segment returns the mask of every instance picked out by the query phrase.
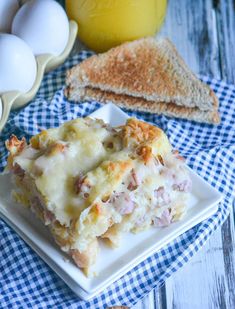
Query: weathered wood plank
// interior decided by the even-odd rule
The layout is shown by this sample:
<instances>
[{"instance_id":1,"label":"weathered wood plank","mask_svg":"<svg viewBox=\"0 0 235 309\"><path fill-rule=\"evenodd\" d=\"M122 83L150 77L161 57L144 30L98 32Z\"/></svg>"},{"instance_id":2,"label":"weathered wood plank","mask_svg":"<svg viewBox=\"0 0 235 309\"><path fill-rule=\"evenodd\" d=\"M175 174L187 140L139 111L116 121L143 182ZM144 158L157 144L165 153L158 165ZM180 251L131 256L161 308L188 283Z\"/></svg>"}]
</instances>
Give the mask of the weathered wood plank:
<instances>
[{"instance_id":1,"label":"weathered wood plank","mask_svg":"<svg viewBox=\"0 0 235 309\"><path fill-rule=\"evenodd\" d=\"M140 301L134 306L133 305L132 309L165 309L166 307L166 302L165 287L161 287L163 288L156 289L150 292L145 298Z\"/></svg>"},{"instance_id":2,"label":"weathered wood plank","mask_svg":"<svg viewBox=\"0 0 235 309\"><path fill-rule=\"evenodd\" d=\"M235 1L233 0L221 1L223 0L214 0L213 3L217 21L218 39L219 46L220 50L220 62L221 68L222 78L228 82L235 84L235 59L234 55L235 45Z\"/></svg>"},{"instance_id":3,"label":"weathered wood plank","mask_svg":"<svg viewBox=\"0 0 235 309\"><path fill-rule=\"evenodd\" d=\"M155 303L156 309L166 309L167 304L167 300L166 293L165 285L164 284L161 288L157 289L153 292L155 292Z\"/></svg>"},{"instance_id":4,"label":"weathered wood plank","mask_svg":"<svg viewBox=\"0 0 235 309\"><path fill-rule=\"evenodd\" d=\"M169 37L176 46L179 52L191 69L196 73L212 76L216 78L221 78L219 63L219 57L215 13L211 1L197 0L198 1L183 0L173 1L175 0L170 0L168 4L168 10L164 25L159 35L160 36Z\"/></svg>"},{"instance_id":5,"label":"weathered wood plank","mask_svg":"<svg viewBox=\"0 0 235 309\"><path fill-rule=\"evenodd\" d=\"M235 308L235 235L235 231L234 216L232 212L230 216L223 226L222 231L222 236L223 252L224 256L225 272L225 279L228 287L229 293L229 308ZM235 209L233 209L234 214L235 213Z\"/></svg>"},{"instance_id":6,"label":"weathered wood plank","mask_svg":"<svg viewBox=\"0 0 235 309\"><path fill-rule=\"evenodd\" d=\"M179 309L183 308L200 309L198 308L219 309L232 308L229 304L229 291L227 282L225 279L225 265L223 261L223 249L221 246L221 233L219 229L202 250L192 258L191 262L186 265L166 282L167 300L167 308Z\"/></svg>"},{"instance_id":7,"label":"weathered wood plank","mask_svg":"<svg viewBox=\"0 0 235 309\"><path fill-rule=\"evenodd\" d=\"M133 305L133 309L157 309L159 308L155 306L156 303L154 297L154 291L151 291L148 295L134 306Z\"/></svg>"},{"instance_id":8,"label":"weathered wood plank","mask_svg":"<svg viewBox=\"0 0 235 309\"><path fill-rule=\"evenodd\" d=\"M222 245L221 232L219 229L211 238L202 250L194 256L192 260L170 278L166 282L165 286L159 291L155 291L155 308L164 309L168 308L181 309L187 308L196 309L202 308L221 309L227 309L234 308L234 290L230 290L234 283L234 278L230 272L226 273L227 264L223 262L226 258ZM149 308L153 308L152 299L147 297L142 302L138 303L138 307L134 307L134 309L145 309L147 304L149 303ZM231 250L230 243L227 243L227 247ZM230 261L232 266L234 261ZM229 279L225 278L229 275ZM227 258L231 257L229 254Z\"/></svg>"},{"instance_id":9,"label":"weathered wood plank","mask_svg":"<svg viewBox=\"0 0 235 309\"><path fill-rule=\"evenodd\" d=\"M230 0L226 1L214 0L213 3L217 21L218 38L218 42L220 53L220 63L222 79L230 83L235 84L235 59L234 55L235 45L235 0ZM225 269L225 279L227 283L229 291L229 308L235 308L235 271L234 267L235 261L235 218L232 212L229 218L223 226L222 231L222 241L224 257ZM235 204L233 211L235 214Z\"/></svg>"}]
</instances>

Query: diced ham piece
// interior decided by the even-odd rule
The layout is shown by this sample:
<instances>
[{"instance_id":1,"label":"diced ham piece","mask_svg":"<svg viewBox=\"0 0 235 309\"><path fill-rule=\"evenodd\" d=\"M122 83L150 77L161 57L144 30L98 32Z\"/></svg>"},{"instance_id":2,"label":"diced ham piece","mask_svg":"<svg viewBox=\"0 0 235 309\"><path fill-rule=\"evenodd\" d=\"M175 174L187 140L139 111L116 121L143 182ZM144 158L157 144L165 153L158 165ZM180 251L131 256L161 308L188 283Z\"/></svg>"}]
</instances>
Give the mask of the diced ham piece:
<instances>
[{"instance_id":1,"label":"diced ham piece","mask_svg":"<svg viewBox=\"0 0 235 309\"><path fill-rule=\"evenodd\" d=\"M13 173L19 177L21 179L23 179L25 174L25 172L16 162L13 167Z\"/></svg>"},{"instance_id":2,"label":"diced ham piece","mask_svg":"<svg viewBox=\"0 0 235 309\"><path fill-rule=\"evenodd\" d=\"M185 158L181 156L178 150L173 150L172 153L177 159L183 162L185 162Z\"/></svg>"},{"instance_id":3,"label":"diced ham piece","mask_svg":"<svg viewBox=\"0 0 235 309\"><path fill-rule=\"evenodd\" d=\"M88 198L89 196L90 191L91 187L91 186L83 175L80 175L75 181L74 186L76 194L82 194L84 198Z\"/></svg>"},{"instance_id":4,"label":"diced ham piece","mask_svg":"<svg viewBox=\"0 0 235 309\"><path fill-rule=\"evenodd\" d=\"M148 215L146 213L144 216L140 217L136 220L135 225L136 227L140 227L144 225L148 219Z\"/></svg>"},{"instance_id":5,"label":"diced ham piece","mask_svg":"<svg viewBox=\"0 0 235 309\"><path fill-rule=\"evenodd\" d=\"M190 179L186 179L181 182L178 181L172 185L173 190L183 192L190 192L192 188L192 183Z\"/></svg>"},{"instance_id":6,"label":"diced ham piece","mask_svg":"<svg viewBox=\"0 0 235 309\"><path fill-rule=\"evenodd\" d=\"M115 209L122 215L124 215L132 213L134 209L135 205L135 203L133 202L128 194L124 192L120 192L111 197L110 202L111 203L112 203Z\"/></svg>"},{"instance_id":7,"label":"diced ham piece","mask_svg":"<svg viewBox=\"0 0 235 309\"><path fill-rule=\"evenodd\" d=\"M134 169L132 169L131 172L131 179L129 184L128 185L127 189L131 191L135 190L140 184L139 180L138 179L137 175Z\"/></svg>"},{"instance_id":8,"label":"diced ham piece","mask_svg":"<svg viewBox=\"0 0 235 309\"><path fill-rule=\"evenodd\" d=\"M169 193L168 194L163 186L162 186L160 187L154 191L154 195L157 199L157 205L161 207L169 204L171 201Z\"/></svg>"},{"instance_id":9,"label":"diced ham piece","mask_svg":"<svg viewBox=\"0 0 235 309\"><path fill-rule=\"evenodd\" d=\"M74 187L76 194L79 194L81 190L82 185L84 181L84 177L81 175L78 176L80 177L77 177L74 183Z\"/></svg>"},{"instance_id":10,"label":"diced ham piece","mask_svg":"<svg viewBox=\"0 0 235 309\"><path fill-rule=\"evenodd\" d=\"M45 225L48 225L55 221L55 216L52 212L48 210L44 210L44 221Z\"/></svg>"},{"instance_id":11,"label":"diced ham piece","mask_svg":"<svg viewBox=\"0 0 235 309\"><path fill-rule=\"evenodd\" d=\"M34 197L30 200L31 204L31 207L32 211L39 215L43 215L44 208L43 207L41 204L41 203L40 199L36 196Z\"/></svg>"},{"instance_id":12,"label":"diced ham piece","mask_svg":"<svg viewBox=\"0 0 235 309\"><path fill-rule=\"evenodd\" d=\"M156 217L153 221L154 226L158 227L162 227L169 226L171 222L172 218L172 216L169 210L170 209L165 209L162 214L160 218L158 218Z\"/></svg>"}]
</instances>

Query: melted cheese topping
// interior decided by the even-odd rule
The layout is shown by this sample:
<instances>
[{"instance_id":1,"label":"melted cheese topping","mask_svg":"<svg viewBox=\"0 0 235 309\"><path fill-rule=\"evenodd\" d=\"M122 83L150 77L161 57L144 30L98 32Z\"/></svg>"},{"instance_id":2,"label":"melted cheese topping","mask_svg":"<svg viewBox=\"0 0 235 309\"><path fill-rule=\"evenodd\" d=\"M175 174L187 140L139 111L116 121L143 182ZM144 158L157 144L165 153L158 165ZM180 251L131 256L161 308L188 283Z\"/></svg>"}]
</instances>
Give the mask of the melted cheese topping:
<instances>
[{"instance_id":1,"label":"melted cheese topping","mask_svg":"<svg viewBox=\"0 0 235 309\"><path fill-rule=\"evenodd\" d=\"M21 166L35 181L36 187L43 197L44 196L47 202L47 208L54 213L58 221L62 224L69 226L71 218L78 217L85 206L82 198L76 196L74 189L74 184L75 178L81 174L85 174L100 164L114 149L105 148L105 141L112 138L116 144L120 143L119 138L113 136L113 132L101 122L83 119L77 119L64 124L59 128L44 131L31 139L31 144L17 156L14 158L14 162Z\"/></svg>"}]
</instances>

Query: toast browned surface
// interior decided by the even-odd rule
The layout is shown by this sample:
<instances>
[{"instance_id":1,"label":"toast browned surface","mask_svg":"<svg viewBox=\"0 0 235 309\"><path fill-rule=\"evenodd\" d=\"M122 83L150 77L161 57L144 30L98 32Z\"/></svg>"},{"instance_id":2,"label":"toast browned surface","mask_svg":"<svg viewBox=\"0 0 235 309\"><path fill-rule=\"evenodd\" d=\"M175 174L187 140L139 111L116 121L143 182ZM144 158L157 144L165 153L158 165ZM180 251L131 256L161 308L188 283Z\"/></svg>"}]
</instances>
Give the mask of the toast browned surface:
<instances>
[{"instance_id":1,"label":"toast browned surface","mask_svg":"<svg viewBox=\"0 0 235 309\"><path fill-rule=\"evenodd\" d=\"M149 111L155 113L163 113L169 116L180 117L206 122L215 123L219 123L218 106L218 100L213 92L208 86L204 84L191 72L177 52L175 48L169 40L165 39L156 40L152 38L146 38L123 44L103 54L92 56L68 71L66 82L67 86L66 90L66 94L69 99L75 101L94 99L104 102L111 101L119 105L133 109Z\"/></svg>"}]
</instances>

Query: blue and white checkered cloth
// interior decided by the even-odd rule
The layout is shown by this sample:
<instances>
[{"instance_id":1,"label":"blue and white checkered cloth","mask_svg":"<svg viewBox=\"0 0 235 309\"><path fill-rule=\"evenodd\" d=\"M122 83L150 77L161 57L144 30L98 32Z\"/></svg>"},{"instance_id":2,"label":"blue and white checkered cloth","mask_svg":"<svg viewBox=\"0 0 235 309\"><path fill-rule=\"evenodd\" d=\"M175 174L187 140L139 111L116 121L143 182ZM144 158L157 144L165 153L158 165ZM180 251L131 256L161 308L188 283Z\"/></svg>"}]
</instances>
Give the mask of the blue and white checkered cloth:
<instances>
[{"instance_id":1,"label":"blue and white checkered cloth","mask_svg":"<svg viewBox=\"0 0 235 309\"><path fill-rule=\"evenodd\" d=\"M215 215L199 224L176 239L163 249L150 257L130 271L101 294L86 302L79 299L64 283L13 230L0 220L0 308L7 308L104 308L108 306L121 305L131 306L155 287L159 287L166 279L186 263L203 245L215 229L222 225L228 215L232 203L235 184L235 87L213 79L202 77L203 81L209 84L216 93L220 101L220 112L222 120L221 124L217 126L202 124L139 112L127 112L131 115L153 123L162 128L167 134L175 148L179 149L182 155L187 158L187 163L200 175L213 186L223 193L224 199ZM3 142L13 133L20 137L24 136L29 137L45 128L56 127L68 120L87 115L102 106L96 102L84 103L80 105L68 102L63 95L63 88L65 77L65 70L89 56L89 52L83 52L70 59L61 67L45 76L36 98L26 107L18 111L12 112L7 124L0 137L0 170L6 163L6 150Z\"/></svg>"}]
</instances>

